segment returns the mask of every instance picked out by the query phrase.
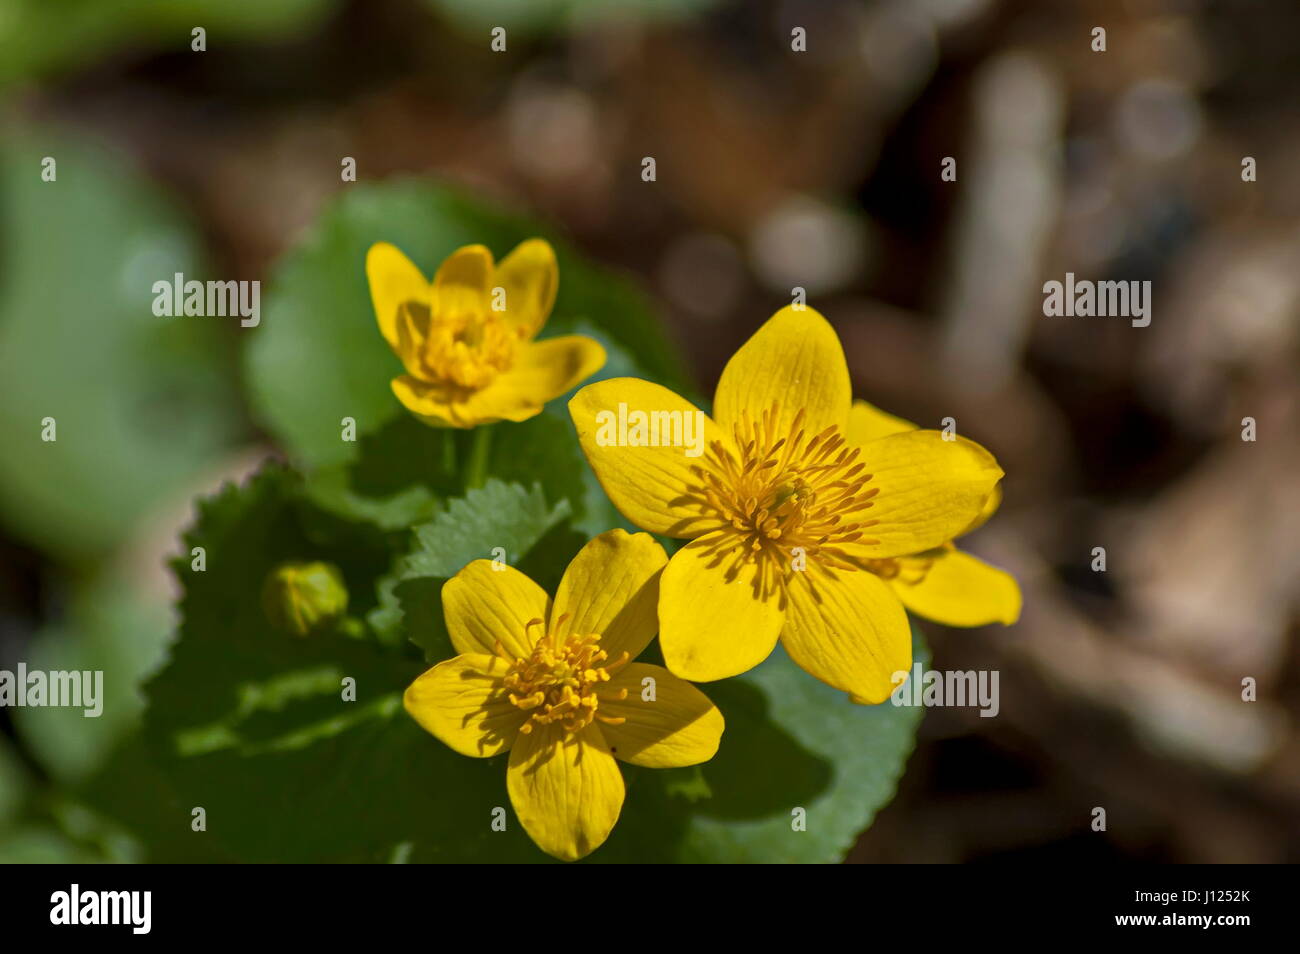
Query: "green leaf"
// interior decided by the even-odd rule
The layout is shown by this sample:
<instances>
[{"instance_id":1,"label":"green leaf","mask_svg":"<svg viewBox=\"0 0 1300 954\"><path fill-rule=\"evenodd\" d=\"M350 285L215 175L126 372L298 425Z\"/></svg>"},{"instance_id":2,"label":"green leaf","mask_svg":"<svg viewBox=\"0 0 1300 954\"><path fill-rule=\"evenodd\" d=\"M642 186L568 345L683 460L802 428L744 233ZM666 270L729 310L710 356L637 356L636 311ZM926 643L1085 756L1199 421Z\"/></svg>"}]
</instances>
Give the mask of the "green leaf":
<instances>
[{"instance_id":1,"label":"green leaf","mask_svg":"<svg viewBox=\"0 0 1300 954\"><path fill-rule=\"evenodd\" d=\"M428 4L442 12L463 31L477 36L495 26L504 26L508 37L520 33L528 35L564 32L577 23L589 28L602 20L671 21L701 13L716 5L717 0L425 0Z\"/></svg>"},{"instance_id":2,"label":"green leaf","mask_svg":"<svg viewBox=\"0 0 1300 954\"><path fill-rule=\"evenodd\" d=\"M501 479L525 484L539 482L549 500L568 500L573 510L573 527L591 537L616 527L633 532L637 530L614 507L582 454L565 400L550 403L540 415L523 423L497 429L498 439L493 443L490 472ZM619 346L607 345L607 363L590 381L623 376L639 376L643 373L632 358ZM586 321L578 323L576 331L596 337L597 333Z\"/></svg>"},{"instance_id":3,"label":"green leaf","mask_svg":"<svg viewBox=\"0 0 1300 954\"><path fill-rule=\"evenodd\" d=\"M308 491L313 501L335 513L369 521L386 530L405 530L436 515L441 495L454 492L459 478L455 463L464 436L450 430L431 428L410 415L402 414L392 419L375 433L360 436L361 456L355 461L336 464L318 469L309 476Z\"/></svg>"},{"instance_id":4,"label":"green leaf","mask_svg":"<svg viewBox=\"0 0 1300 954\"><path fill-rule=\"evenodd\" d=\"M380 581L380 605L369 617L370 624L389 643L404 636L423 649L426 661L435 662L455 655L446 632L441 609L440 594L443 583L474 559L499 559L513 566L551 532L562 533L561 524L571 511L565 499L550 507L539 485L530 490L494 479L454 500L434 520L413 529L413 550L398 561L395 571Z\"/></svg>"},{"instance_id":5,"label":"green leaf","mask_svg":"<svg viewBox=\"0 0 1300 954\"><path fill-rule=\"evenodd\" d=\"M741 677L701 687L722 710L727 725L717 757L696 769L665 772L640 771L636 783L646 789L626 810L609 842L593 860L654 860L688 862L783 862L824 863L842 860L879 810L891 800L913 746L923 710L892 705L861 706L801 671L780 647L767 662ZM664 826L680 830L680 841L659 851ZM914 628L914 658L927 665L929 655L919 634ZM804 808L806 829L798 832L792 826L794 809Z\"/></svg>"},{"instance_id":6,"label":"green leaf","mask_svg":"<svg viewBox=\"0 0 1300 954\"><path fill-rule=\"evenodd\" d=\"M55 826L47 823L30 823L0 835L0 864L86 864L102 862L106 859L91 848L77 845Z\"/></svg>"},{"instance_id":7,"label":"green leaf","mask_svg":"<svg viewBox=\"0 0 1300 954\"><path fill-rule=\"evenodd\" d=\"M418 182L351 186L329 206L307 238L278 265L265 297L262 320L246 352L248 383L256 415L310 473L314 500L343 514L393 529L430 516L465 462L464 436L417 424L393 396L389 384L403 369L377 329L364 272L365 252L377 241L393 242L430 276L445 257L461 245L484 242L501 258L522 240L540 234L556 246L560 278L558 299L542 336L579 332L599 339L610 354L608 371L649 376L670 385L682 383L681 367L640 292L630 282L588 265L541 224L481 203L444 187ZM566 450L552 452L527 435L528 424L493 424L494 460L513 460L512 478L524 477L519 468L534 468L528 479L579 486L583 463ZM355 420L358 441L342 440L343 419ZM563 397L549 407L562 415L572 444ZM526 454L514 451L516 437L526 444ZM552 465L564 456L563 472Z\"/></svg>"},{"instance_id":8,"label":"green leaf","mask_svg":"<svg viewBox=\"0 0 1300 954\"><path fill-rule=\"evenodd\" d=\"M158 46L185 53L191 50L191 28L200 24L208 31L210 48L219 43L228 43L231 37L284 34L334 7L334 0L260 0L256 3L231 3L227 0L115 0L110 5L99 0L7 0L0 21L0 47L6 51L0 62L0 86L27 75L42 75L87 62L123 45Z\"/></svg>"},{"instance_id":9,"label":"green leaf","mask_svg":"<svg viewBox=\"0 0 1300 954\"><path fill-rule=\"evenodd\" d=\"M19 814L33 787L33 780L30 772L22 762L13 745L4 735L0 735L0 830L5 829Z\"/></svg>"},{"instance_id":10,"label":"green leaf","mask_svg":"<svg viewBox=\"0 0 1300 954\"><path fill-rule=\"evenodd\" d=\"M489 480L484 487L468 491L464 498L451 501L446 511L433 521L414 529L418 546L407 559L407 573L427 577L436 576L449 577L474 559L498 556L508 563L513 562L530 548L541 536L569 513L567 502L549 507L539 485L528 491L517 485L508 485L496 480Z\"/></svg>"},{"instance_id":11,"label":"green leaf","mask_svg":"<svg viewBox=\"0 0 1300 954\"><path fill-rule=\"evenodd\" d=\"M126 862L139 860L140 852L135 842L118 826L53 789L40 783L23 763L16 750L4 736L0 734L0 864L29 863L61 863Z\"/></svg>"},{"instance_id":12,"label":"green leaf","mask_svg":"<svg viewBox=\"0 0 1300 954\"><path fill-rule=\"evenodd\" d=\"M102 553L120 540L159 501L196 478L233 442L240 431L238 399L230 383L233 330L220 328L221 318L157 318L152 312L152 282L180 272L201 278L191 227L163 197L117 157L104 149L48 131L9 131L0 153L0 354L0 516L17 534L68 561ZM57 158L57 180L41 181L42 156ZM42 440L44 419L53 418L55 441Z\"/></svg>"},{"instance_id":13,"label":"green leaf","mask_svg":"<svg viewBox=\"0 0 1300 954\"><path fill-rule=\"evenodd\" d=\"M48 626L35 635L26 658L28 670L98 672L103 675L97 716L87 716L85 707L24 707L13 710L14 723L20 737L50 775L64 783L80 781L111 757L116 744L136 728L145 705L138 686L160 664L171 636L171 619L166 607L141 600L128 584L108 571L80 585L74 592L66 619Z\"/></svg>"},{"instance_id":14,"label":"green leaf","mask_svg":"<svg viewBox=\"0 0 1300 954\"><path fill-rule=\"evenodd\" d=\"M298 640L272 629L261 610L258 591L267 572L286 559L325 559L340 565L354 595L375 578L388 555L357 545L366 535L358 528L324 519L303 497L300 483L291 473L271 468L242 488L230 488L199 505L199 523L185 538L185 547L203 546L207 554L206 572L177 567L185 586L182 627L168 666L147 685L146 738L168 795L143 771L148 799L165 817L135 820L135 829L150 841L156 856L177 859L212 857L260 861L387 857L397 845L428 832L458 858L471 859L476 838L464 838L464 818L488 791L486 768L468 767L451 751L438 751L401 708L400 695L423 665L397 649L340 632ZM113 779L97 798L97 806L129 822L132 779ZM550 515L531 494L514 502L521 517ZM207 831L190 832L193 808L204 808ZM343 699L343 679L355 679L356 701ZM516 855L527 857L527 843L513 837ZM500 484L483 488L497 503Z\"/></svg>"},{"instance_id":15,"label":"green leaf","mask_svg":"<svg viewBox=\"0 0 1300 954\"><path fill-rule=\"evenodd\" d=\"M149 703L144 730L160 767L178 793L171 825L178 832L190 828L192 807L206 810L208 831L191 833L198 854L212 851L212 842L235 850L236 856L262 859L313 856L348 845L354 830L347 814L334 817L330 827L340 826L337 839L315 825L320 812L335 811L328 792L356 788L347 804L360 818L367 811L360 791L368 782L352 773L359 754L339 740L363 738L391 722L403 688L420 665L401 656L388 657L374 641L354 638L344 628L299 639L274 629L260 604L261 586L272 568L288 560L327 560L339 566L361 612L373 606L373 580L391 557L367 530L317 513L303 497L299 480L289 472L271 467L242 488L230 487L199 505L199 524L185 537L184 548L204 547L206 570L192 570L188 561L175 564L186 590L181 605L183 623L167 666L145 687ZM356 701L344 701L345 679L355 680Z\"/></svg>"}]
</instances>

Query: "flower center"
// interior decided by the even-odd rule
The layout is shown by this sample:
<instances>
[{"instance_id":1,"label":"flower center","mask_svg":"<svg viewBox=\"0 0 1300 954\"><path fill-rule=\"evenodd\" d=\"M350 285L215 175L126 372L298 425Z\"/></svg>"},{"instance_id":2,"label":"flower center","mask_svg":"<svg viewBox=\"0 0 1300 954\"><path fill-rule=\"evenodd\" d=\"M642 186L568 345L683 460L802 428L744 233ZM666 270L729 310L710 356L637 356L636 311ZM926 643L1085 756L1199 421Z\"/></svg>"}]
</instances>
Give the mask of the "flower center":
<instances>
[{"instance_id":1,"label":"flower center","mask_svg":"<svg viewBox=\"0 0 1300 954\"><path fill-rule=\"evenodd\" d=\"M800 410L787 433L777 433L778 409L775 405L755 420L745 411L733 430L734 449L714 441L703 463L694 469L703 484L696 489L707 513L718 518L728 538L728 550L737 556L733 574L744 561L759 561L761 572L784 576L789 570L802 568L801 561L852 570L861 568L861 561L843 550L848 543L875 543L862 532L876 522L860 519L879 489L867 487L872 478L859 458L859 448L849 446L834 424L814 435L804 429L805 412Z\"/></svg>"},{"instance_id":2,"label":"flower center","mask_svg":"<svg viewBox=\"0 0 1300 954\"><path fill-rule=\"evenodd\" d=\"M477 390L489 384L501 373L509 369L513 363L518 335L498 314L489 311L481 314L470 312L434 315L421 357L424 365L435 379L452 383L460 387Z\"/></svg>"},{"instance_id":3,"label":"flower center","mask_svg":"<svg viewBox=\"0 0 1300 954\"><path fill-rule=\"evenodd\" d=\"M543 725L558 723L569 733L579 732L595 719L611 724L621 724L624 719L598 714L598 689L629 661L626 651L612 664L599 645L600 636L596 634L559 636L551 634L542 637L527 658L515 658L503 680L509 702L530 715L519 731L529 734L536 724ZM627 690L622 688L614 698L626 698ZM497 654L509 659L499 643ZM542 620L534 619L527 626L542 625Z\"/></svg>"}]
</instances>

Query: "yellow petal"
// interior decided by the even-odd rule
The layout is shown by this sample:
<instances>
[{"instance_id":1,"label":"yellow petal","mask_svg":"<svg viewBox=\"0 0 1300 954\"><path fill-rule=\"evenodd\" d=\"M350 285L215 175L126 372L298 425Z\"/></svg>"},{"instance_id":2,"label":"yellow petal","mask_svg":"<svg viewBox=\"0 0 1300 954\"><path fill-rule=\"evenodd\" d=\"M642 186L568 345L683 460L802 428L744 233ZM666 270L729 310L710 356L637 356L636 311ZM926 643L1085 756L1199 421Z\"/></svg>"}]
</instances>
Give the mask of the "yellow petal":
<instances>
[{"instance_id":1,"label":"yellow petal","mask_svg":"<svg viewBox=\"0 0 1300 954\"><path fill-rule=\"evenodd\" d=\"M980 560L972 555L952 547L948 547L934 553L929 570L919 582L909 583L902 577L889 581L892 589L907 608L918 615L950 626L967 627L987 625L995 622L1010 625L1018 620L1021 607L1021 593L1015 579L1009 574Z\"/></svg>"},{"instance_id":2,"label":"yellow petal","mask_svg":"<svg viewBox=\"0 0 1300 954\"><path fill-rule=\"evenodd\" d=\"M430 324L430 312L427 305L416 301L407 301L399 305L395 325L395 332L397 339L394 349L406 368L408 374L417 378L428 376L422 358Z\"/></svg>"},{"instance_id":3,"label":"yellow petal","mask_svg":"<svg viewBox=\"0 0 1300 954\"><path fill-rule=\"evenodd\" d=\"M489 757L509 750L528 714L509 703L500 681L508 669L507 663L497 657L481 654L459 655L436 665L419 676L404 693L404 707L422 727L460 754L475 757Z\"/></svg>"},{"instance_id":4,"label":"yellow petal","mask_svg":"<svg viewBox=\"0 0 1300 954\"><path fill-rule=\"evenodd\" d=\"M1003 498L1001 484L995 486L983 506L979 514L975 519L959 536L971 533L988 521L999 508Z\"/></svg>"},{"instance_id":5,"label":"yellow petal","mask_svg":"<svg viewBox=\"0 0 1300 954\"><path fill-rule=\"evenodd\" d=\"M595 537L582 548L567 568L559 585L552 612L553 630L561 634L600 634L600 648L616 661L624 651L634 660L653 638L658 628L659 575L668 559L661 545L646 533L629 534L622 529L613 529Z\"/></svg>"},{"instance_id":6,"label":"yellow petal","mask_svg":"<svg viewBox=\"0 0 1300 954\"><path fill-rule=\"evenodd\" d=\"M605 364L606 352L599 342L582 335L566 335L535 342L522 343L510 370L502 374L487 387L468 398L461 406L462 414L468 416L499 414L502 420L523 420L539 412L546 403L568 391L600 369Z\"/></svg>"},{"instance_id":7,"label":"yellow petal","mask_svg":"<svg viewBox=\"0 0 1300 954\"><path fill-rule=\"evenodd\" d=\"M788 587L789 607L781 640L789 655L800 667L823 682L873 704L886 700L894 688L893 673L910 669L912 657L910 628L902 605L882 580L867 571L835 571L834 576L814 569L793 574Z\"/></svg>"},{"instance_id":8,"label":"yellow petal","mask_svg":"<svg viewBox=\"0 0 1300 954\"><path fill-rule=\"evenodd\" d=\"M497 641L514 658L526 658L544 630L550 607L550 597L527 576L515 568L480 558L470 563L444 584L441 594L445 621L453 644L459 653L479 653L494 654ZM541 619L542 625L527 626L533 619Z\"/></svg>"},{"instance_id":9,"label":"yellow petal","mask_svg":"<svg viewBox=\"0 0 1300 954\"><path fill-rule=\"evenodd\" d=\"M859 445L888 435L917 429L917 425L902 418L889 414L865 401L854 400L849 412L846 438L850 444Z\"/></svg>"},{"instance_id":10,"label":"yellow petal","mask_svg":"<svg viewBox=\"0 0 1300 954\"><path fill-rule=\"evenodd\" d=\"M467 313L481 315L489 310L489 296L494 268L492 254L485 246L476 244L459 248L443 261L434 277L433 286L433 302L435 314L442 316Z\"/></svg>"},{"instance_id":11,"label":"yellow petal","mask_svg":"<svg viewBox=\"0 0 1300 954\"><path fill-rule=\"evenodd\" d=\"M530 733L520 735L510 754L507 776L508 791L518 819L535 843L545 852L563 860L574 861L594 851L606 840L620 814L625 792L622 775L599 729L593 723L573 737L555 724L535 727Z\"/></svg>"},{"instance_id":12,"label":"yellow petal","mask_svg":"<svg viewBox=\"0 0 1300 954\"><path fill-rule=\"evenodd\" d=\"M532 338L543 326L553 307L558 287L558 268L554 252L550 244L541 239L530 239L521 243L497 265L492 280L493 289L499 287L505 290L505 320L528 338Z\"/></svg>"},{"instance_id":13,"label":"yellow petal","mask_svg":"<svg viewBox=\"0 0 1300 954\"><path fill-rule=\"evenodd\" d=\"M435 426L461 427L474 426L463 424L454 410L456 390L446 385L429 382L408 374L394 379L390 382L391 389L402 405L426 423Z\"/></svg>"},{"instance_id":14,"label":"yellow petal","mask_svg":"<svg viewBox=\"0 0 1300 954\"><path fill-rule=\"evenodd\" d=\"M507 420L517 422L536 416L548 401L565 393L603 366L606 352L598 342L580 335L572 335L521 344L514 366L483 389L475 391L420 379L409 374L398 377L391 382L393 392L407 409L430 425L466 428Z\"/></svg>"},{"instance_id":15,"label":"yellow petal","mask_svg":"<svg viewBox=\"0 0 1300 954\"><path fill-rule=\"evenodd\" d=\"M694 681L712 681L744 673L766 659L775 646L785 616L778 587L767 586L772 591L759 595L757 563L736 563L736 555L720 549L729 545L727 535L712 533L691 542L673 555L661 578L659 608L661 650L668 668L679 677Z\"/></svg>"},{"instance_id":16,"label":"yellow petal","mask_svg":"<svg viewBox=\"0 0 1300 954\"><path fill-rule=\"evenodd\" d=\"M720 711L699 689L660 666L633 662L617 673L608 685L600 690L598 716L626 720L619 724L601 723L601 730L616 758L641 766L663 768L686 766L708 761L717 752L725 721ZM624 688L628 692L625 699L614 698Z\"/></svg>"},{"instance_id":17,"label":"yellow petal","mask_svg":"<svg viewBox=\"0 0 1300 954\"><path fill-rule=\"evenodd\" d=\"M877 558L908 555L941 546L963 532L978 516L1003 473L990 453L979 445L960 436L946 441L940 431L918 430L891 435L861 446L861 460L873 477L867 486L878 490L869 507L845 519L868 521L863 537L877 542L845 547L857 555Z\"/></svg>"},{"instance_id":18,"label":"yellow petal","mask_svg":"<svg viewBox=\"0 0 1300 954\"><path fill-rule=\"evenodd\" d=\"M790 433L797 412L804 410L804 429L813 435L831 424L844 430L851 401L849 374L840 340L831 326L815 309L790 305L775 314L734 354L723 371L715 395L714 416L722 430L730 435L745 411L753 421L774 405L779 406L777 434Z\"/></svg>"},{"instance_id":19,"label":"yellow petal","mask_svg":"<svg viewBox=\"0 0 1300 954\"><path fill-rule=\"evenodd\" d=\"M862 400L855 400L850 408L847 438L850 444L859 445L896 433L917 430L917 425L907 420L890 414ZM974 521L958 535L968 534L984 524L997 511L1002 499L1001 486L995 486Z\"/></svg>"},{"instance_id":20,"label":"yellow petal","mask_svg":"<svg viewBox=\"0 0 1300 954\"><path fill-rule=\"evenodd\" d=\"M397 247L381 241L371 246L367 254L366 270L371 298L380 331L393 349L400 354L397 327L398 310L405 302L412 301L428 304L430 297L430 285L418 268Z\"/></svg>"},{"instance_id":21,"label":"yellow petal","mask_svg":"<svg viewBox=\"0 0 1300 954\"><path fill-rule=\"evenodd\" d=\"M609 498L629 521L647 531L677 537L694 537L718 522L703 513L700 498L700 479L694 469L700 466L701 456L712 441L721 440L730 445L710 418L678 395L657 384L633 378L614 378L586 386L568 404L584 454ZM657 446L627 446L642 439L659 442ZM635 428L638 413L650 424L663 425ZM628 426L620 427L620 405ZM679 422L681 440L677 442Z\"/></svg>"}]
</instances>

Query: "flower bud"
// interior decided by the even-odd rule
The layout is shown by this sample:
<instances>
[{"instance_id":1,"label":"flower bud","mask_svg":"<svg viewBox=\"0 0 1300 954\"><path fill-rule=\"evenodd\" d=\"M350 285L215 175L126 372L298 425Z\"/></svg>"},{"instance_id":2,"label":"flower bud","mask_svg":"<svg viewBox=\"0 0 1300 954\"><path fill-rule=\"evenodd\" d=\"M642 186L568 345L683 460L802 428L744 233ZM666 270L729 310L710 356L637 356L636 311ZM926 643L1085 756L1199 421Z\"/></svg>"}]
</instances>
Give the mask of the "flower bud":
<instances>
[{"instance_id":1,"label":"flower bud","mask_svg":"<svg viewBox=\"0 0 1300 954\"><path fill-rule=\"evenodd\" d=\"M280 564L269 574L263 587L262 602L267 616L276 628L300 637L332 628L347 610L348 594L342 574L334 564L322 562Z\"/></svg>"}]
</instances>

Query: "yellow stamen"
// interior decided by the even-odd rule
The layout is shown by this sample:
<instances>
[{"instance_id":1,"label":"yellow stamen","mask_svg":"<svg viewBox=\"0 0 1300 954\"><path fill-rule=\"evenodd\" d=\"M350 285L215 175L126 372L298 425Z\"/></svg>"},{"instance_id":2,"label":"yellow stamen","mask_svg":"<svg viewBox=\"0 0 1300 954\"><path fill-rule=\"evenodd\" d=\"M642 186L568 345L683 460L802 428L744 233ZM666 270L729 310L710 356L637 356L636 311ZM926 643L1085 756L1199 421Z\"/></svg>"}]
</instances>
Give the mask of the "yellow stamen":
<instances>
[{"instance_id":1,"label":"yellow stamen","mask_svg":"<svg viewBox=\"0 0 1300 954\"><path fill-rule=\"evenodd\" d=\"M832 425L811 436L805 429L805 411L799 410L787 433L778 433L779 406L775 405L755 420L745 411L733 430L733 450L720 441L713 441L702 463L693 468L701 483L691 489L706 518L717 522L701 529L725 531L715 551L720 562L732 556L727 575L734 577L745 563L758 563L760 595L770 595L792 571L798 550L809 565L849 570L864 569L863 561L846 551L846 545L875 543L863 531L876 523L862 518L879 488L868 487L873 475L866 472L857 447L850 447L838 428Z\"/></svg>"},{"instance_id":2,"label":"yellow stamen","mask_svg":"<svg viewBox=\"0 0 1300 954\"><path fill-rule=\"evenodd\" d=\"M498 375L512 368L520 335L502 317L472 296L447 296L430 310L418 304L409 304L406 319L418 328L423 325L422 342L416 356L427 380L441 382L460 388L477 390L489 385Z\"/></svg>"},{"instance_id":3,"label":"yellow stamen","mask_svg":"<svg viewBox=\"0 0 1300 954\"><path fill-rule=\"evenodd\" d=\"M629 655L624 651L617 660L610 662L607 654L599 645L600 635L561 635L560 626L568 617L562 615L549 637L538 640L530 656L515 659L502 682L510 703L530 714L520 731L529 734L535 725L559 724L569 733L579 732L597 718L612 725L621 724L612 717L597 716L599 701L597 689L610 680L611 676L629 662ZM613 698L626 698L626 689Z\"/></svg>"}]
</instances>

